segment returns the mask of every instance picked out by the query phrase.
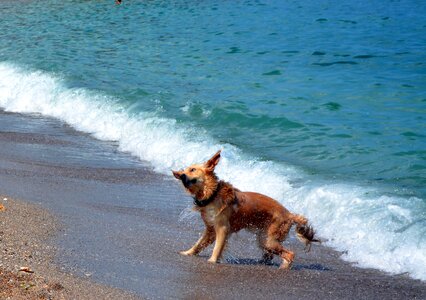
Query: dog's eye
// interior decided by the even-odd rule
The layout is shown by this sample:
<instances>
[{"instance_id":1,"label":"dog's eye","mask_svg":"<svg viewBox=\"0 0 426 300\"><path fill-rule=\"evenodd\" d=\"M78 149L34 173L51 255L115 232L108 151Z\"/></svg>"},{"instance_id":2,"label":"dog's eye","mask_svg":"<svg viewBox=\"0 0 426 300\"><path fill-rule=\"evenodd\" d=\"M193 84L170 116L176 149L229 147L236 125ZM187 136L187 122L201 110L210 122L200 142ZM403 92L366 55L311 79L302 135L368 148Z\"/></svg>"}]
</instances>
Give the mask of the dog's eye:
<instances>
[{"instance_id":1,"label":"dog's eye","mask_svg":"<svg viewBox=\"0 0 426 300\"><path fill-rule=\"evenodd\" d=\"M191 167L190 172L195 172L197 170L194 168L192 168Z\"/></svg>"}]
</instances>

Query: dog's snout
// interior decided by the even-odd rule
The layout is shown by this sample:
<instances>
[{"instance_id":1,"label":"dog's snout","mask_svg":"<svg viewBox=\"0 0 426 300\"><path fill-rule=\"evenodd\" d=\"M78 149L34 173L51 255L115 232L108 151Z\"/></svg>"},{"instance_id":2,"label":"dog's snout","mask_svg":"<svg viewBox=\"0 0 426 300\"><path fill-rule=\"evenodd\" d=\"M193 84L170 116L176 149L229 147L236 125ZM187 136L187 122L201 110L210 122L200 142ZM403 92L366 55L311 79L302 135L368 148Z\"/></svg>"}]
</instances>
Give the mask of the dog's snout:
<instances>
[{"instance_id":1,"label":"dog's snout","mask_svg":"<svg viewBox=\"0 0 426 300\"><path fill-rule=\"evenodd\" d=\"M192 185L196 183L197 181L197 179L196 178L192 178L192 179L185 174L181 174L180 177L180 179L185 187L188 188Z\"/></svg>"}]
</instances>

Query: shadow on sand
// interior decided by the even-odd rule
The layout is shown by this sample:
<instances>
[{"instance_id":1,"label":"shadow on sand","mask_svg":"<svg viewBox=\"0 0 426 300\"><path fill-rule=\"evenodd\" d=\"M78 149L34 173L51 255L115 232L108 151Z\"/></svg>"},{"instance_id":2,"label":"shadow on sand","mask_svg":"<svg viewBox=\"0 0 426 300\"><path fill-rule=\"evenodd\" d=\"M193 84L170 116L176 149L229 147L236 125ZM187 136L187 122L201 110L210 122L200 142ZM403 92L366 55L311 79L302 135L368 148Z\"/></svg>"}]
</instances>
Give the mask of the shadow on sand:
<instances>
[{"instance_id":1,"label":"shadow on sand","mask_svg":"<svg viewBox=\"0 0 426 300\"><path fill-rule=\"evenodd\" d=\"M275 262L264 262L263 260L246 258L228 258L227 257L226 262L230 264L245 265L265 265L279 267L279 264ZM321 264L293 264L291 268L293 270L299 271L300 270L305 270L326 271L331 271L332 269L328 267Z\"/></svg>"}]
</instances>

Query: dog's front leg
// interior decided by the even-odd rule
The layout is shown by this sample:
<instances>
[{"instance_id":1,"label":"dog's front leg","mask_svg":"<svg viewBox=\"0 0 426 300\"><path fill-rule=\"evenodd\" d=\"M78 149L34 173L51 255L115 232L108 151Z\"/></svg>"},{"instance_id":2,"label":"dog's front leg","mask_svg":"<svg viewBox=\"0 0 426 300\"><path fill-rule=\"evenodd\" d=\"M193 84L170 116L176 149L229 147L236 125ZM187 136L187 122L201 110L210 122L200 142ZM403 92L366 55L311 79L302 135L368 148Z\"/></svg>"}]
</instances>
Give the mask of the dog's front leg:
<instances>
[{"instance_id":1,"label":"dog's front leg","mask_svg":"<svg viewBox=\"0 0 426 300\"><path fill-rule=\"evenodd\" d=\"M193 247L186 251L181 251L180 254L188 256L191 255L196 255L210 245L215 239L215 231L213 227L209 226L207 226L203 234Z\"/></svg>"},{"instance_id":2,"label":"dog's front leg","mask_svg":"<svg viewBox=\"0 0 426 300\"><path fill-rule=\"evenodd\" d=\"M223 223L225 224L217 224L215 227L216 236L216 240L212 255L208 261L208 262L212 263L216 263L221 256L227 241L228 236L230 231L230 227L228 223Z\"/></svg>"}]
</instances>

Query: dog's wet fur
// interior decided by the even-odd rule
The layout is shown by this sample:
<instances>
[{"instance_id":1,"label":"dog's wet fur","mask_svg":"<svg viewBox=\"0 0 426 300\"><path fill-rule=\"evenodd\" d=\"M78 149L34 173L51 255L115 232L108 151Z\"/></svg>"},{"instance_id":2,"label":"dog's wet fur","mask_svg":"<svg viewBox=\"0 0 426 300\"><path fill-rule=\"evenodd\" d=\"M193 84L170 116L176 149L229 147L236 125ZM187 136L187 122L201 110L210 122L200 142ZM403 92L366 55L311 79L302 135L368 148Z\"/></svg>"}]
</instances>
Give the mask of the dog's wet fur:
<instances>
[{"instance_id":1,"label":"dog's wet fur","mask_svg":"<svg viewBox=\"0 0 426 300\"><path fill-rule=\"evenodd\" d=\"M263 252L263 263L270 263L274 255L278 255L283 260L279 268L289 269L294 259L294 253L280 245L286 238L292 226L296 224L296 235L305 245L305 249L309 250L312 242L320 242L314 237L315 233L305 217L291 213L277 201L267 196L252 192L242 192L225 181L219 180L214 171L220 159L220 150L214 156L204 163L192 165L181 171L172 171L174 176L182 182L185 188L194 198L194 208L199 211L206 227L202 236L190 250L179 252L183 255L196 255L215 241L213 252L208 261L214 263L220 259L229 235L242 229L247 229L256 233L259 246Z\"/></svg>"}]
</instances>

